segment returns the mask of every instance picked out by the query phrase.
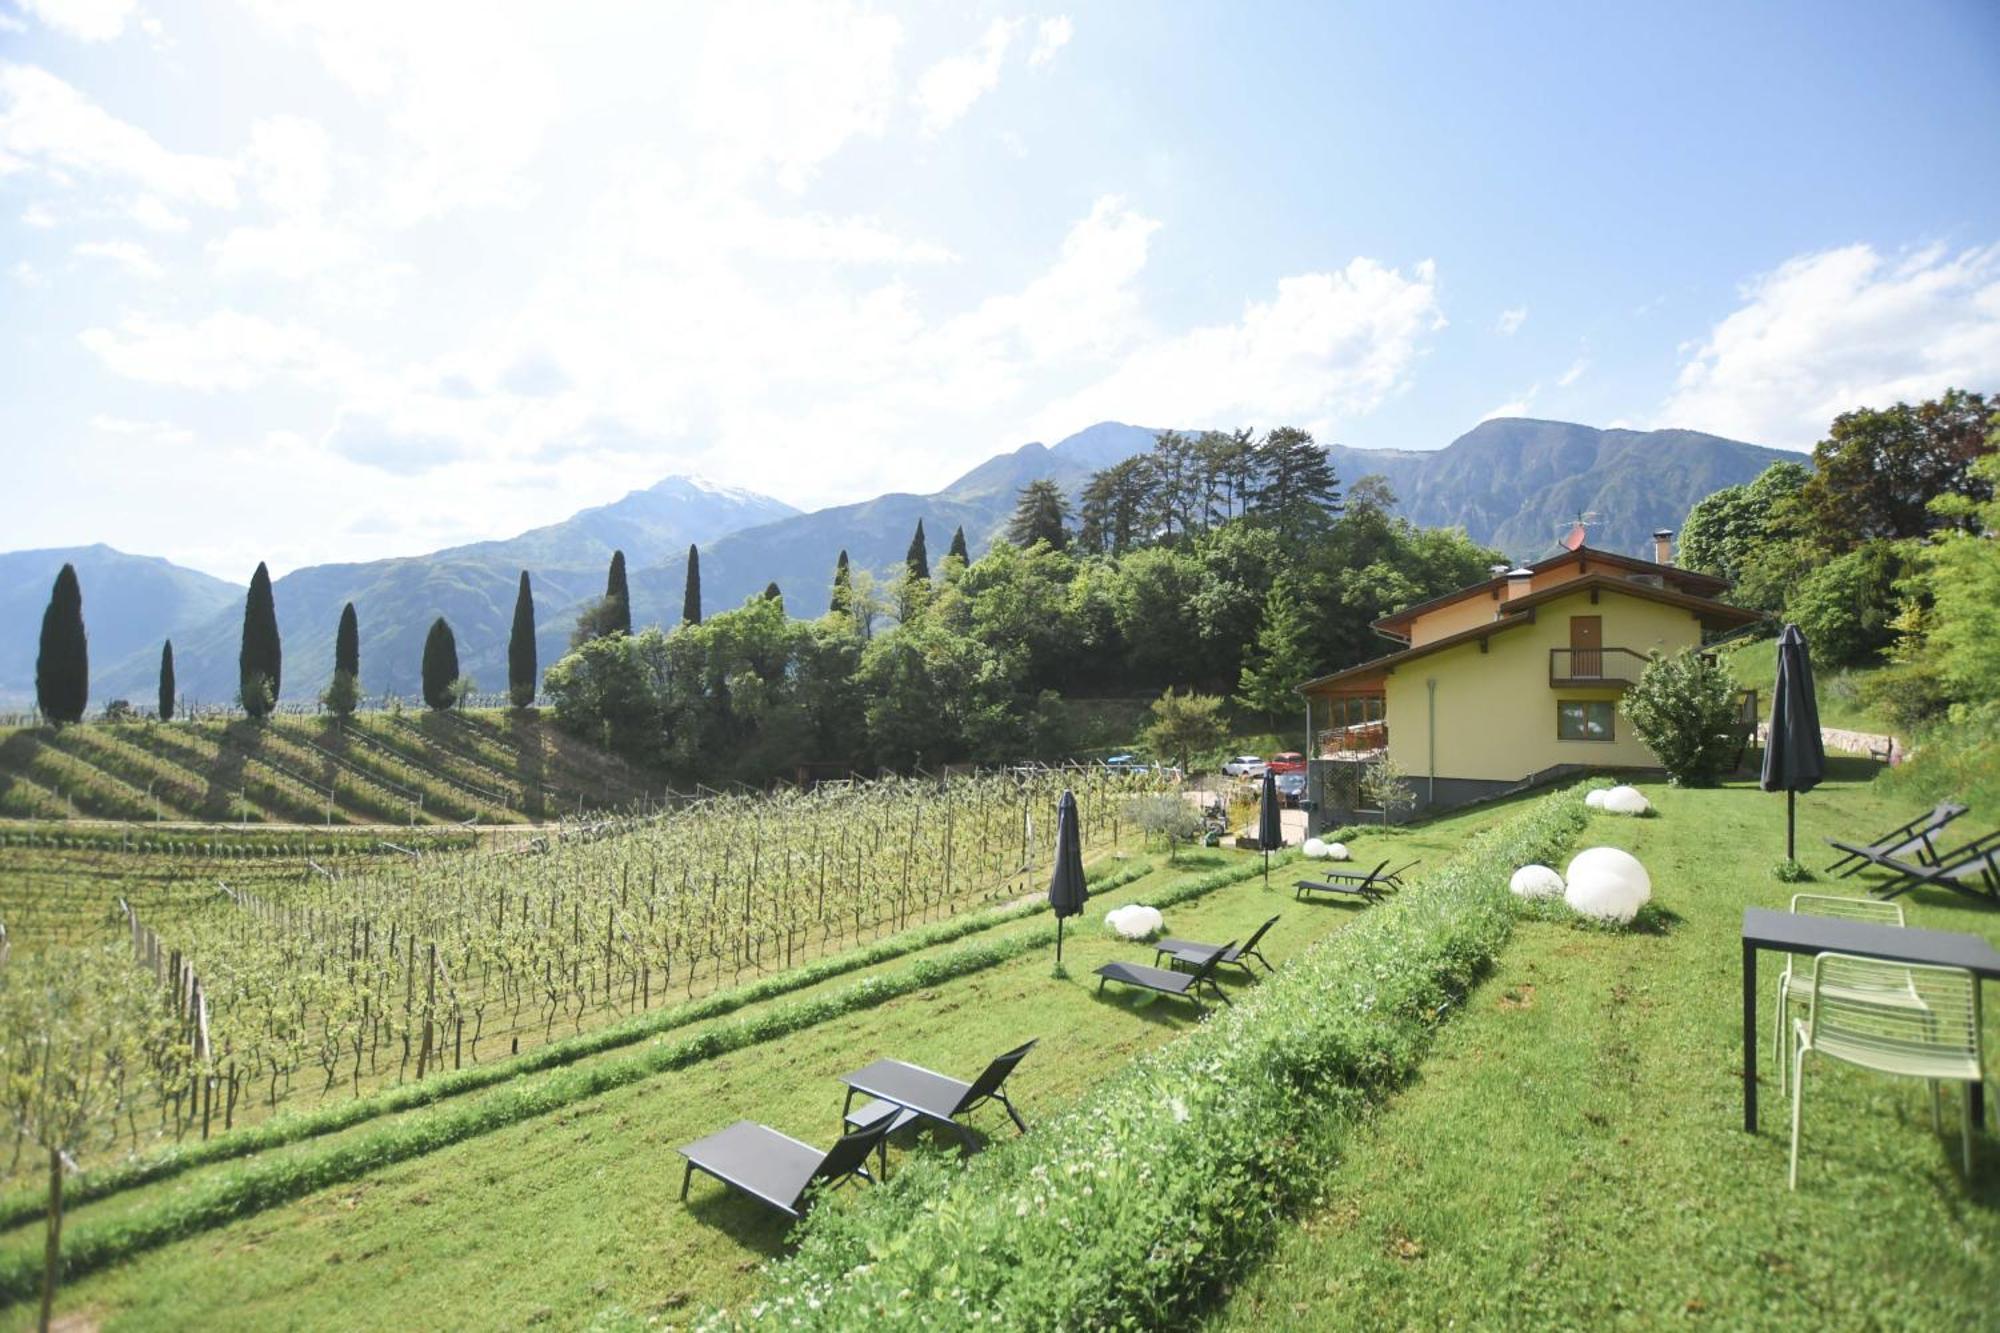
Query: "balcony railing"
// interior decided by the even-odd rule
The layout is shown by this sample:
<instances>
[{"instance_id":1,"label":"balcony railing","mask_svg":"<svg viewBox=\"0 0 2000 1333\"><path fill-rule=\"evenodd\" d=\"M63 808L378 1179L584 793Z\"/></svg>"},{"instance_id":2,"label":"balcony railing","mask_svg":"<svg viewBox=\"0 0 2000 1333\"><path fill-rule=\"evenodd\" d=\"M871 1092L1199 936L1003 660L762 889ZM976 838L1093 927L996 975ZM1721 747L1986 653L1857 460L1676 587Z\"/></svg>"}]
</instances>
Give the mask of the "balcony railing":
<instances>
[{"instance_id":1,"label":"balcony railing","mask_svg":"<svg viewBox=\"0 0 2000 1333\"><path fill-rule=\"evenodd\" d=\"M1647 655L1622 647L1556 648L1550 650L1549 682L1552 687L1581 686L1628 686L1635 683L1648 660Z\"/></svg>"}]
</instances>

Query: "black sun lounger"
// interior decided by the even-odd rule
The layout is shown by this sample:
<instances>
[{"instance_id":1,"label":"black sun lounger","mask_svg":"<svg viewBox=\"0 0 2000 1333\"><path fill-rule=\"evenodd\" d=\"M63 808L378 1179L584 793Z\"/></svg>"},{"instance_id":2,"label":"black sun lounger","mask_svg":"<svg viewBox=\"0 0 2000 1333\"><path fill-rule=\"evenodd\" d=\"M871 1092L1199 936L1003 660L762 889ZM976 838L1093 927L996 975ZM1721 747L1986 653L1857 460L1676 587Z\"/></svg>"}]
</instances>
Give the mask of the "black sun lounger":
<instances>
[{"instance_id":1,"label":"black sun lounger","mask_svg":"<svg viewBox=\"0 0 2000 1333\"><path fill-rule=\"evenodd\" d=\"M1915 864L1892 857L1879 855L1871 859L1870 866L1891 872L1896 878L1872 889L1873 895L1887 900L1914 888L1927 886L1944 888L1989 902L2000 902L2000 831L1990 832L1959 847L1940 853L1935 864Z\"/></svg>"},{"instance_id":2,"label":"black sun lounger","mask_svg":"<svg viewBox=\"0 0 2000 1333\"><path fill-rule=\"evenodd\" d=\"M956 1119L989 1100L1000 1103L1021 1133L1028 1127L1006 1096L1003 1085L1014 1068L1036 1043L1032 1040L995 1058L975 1081L968 1083L900 1060L882 1059L840 1078L848 1089L843 1115L845 1124L859 1128L884 1127L883 1133L893 1132L921 1118L955 1128L969 1147L977 1147L969 1128ZM852 1105L857 1094L872 1098L857 1109Z\"/></svg>"},{"instance_id":3,"label":"black sun lounger","mask_svg":"<svg viewBox=\"0 0 2000 1333\"><path fill-rule=\"evenodd\" d=\"M1295 897L1303 897L1310 893L1341 894L1360 897L1370 902L1379 901L1385 897L1385 891L1402 888L1400 876L1417 865L1416 861L1407 862L1393 871L1386 870L1390 862L1383 860L1372 870L1364 874L1350 871L1323 871L1320 879L1301 879L1295 883Z\"/></svg>"},{"instance_id":4,"label":"black sun lounger","mask_svg":"<svg viewBox=\"0 0 2000 1333\"><path fill-rule=\"evenodd\" d=\"M1967 812L1968 806L1947 801L1940 803L1930 812L1866 844L1857 844L1831 838L1825 840L1844 855L1826 868L1828 872L1845 877L1887 858L1924 865L1935 865L1939 858L1933 836L1946 825Z\"/></svg>"},{"instance_id":5,"label":"black sun lounger","mask_svg":"<svg viewBox=\"0 0 2000 1333\"><path fill-rule=\"evenodd\" d=\"M887 1122L845 1135L826 1152L761 1124L744 1119L678 1150L687 1160L680 1198L685 1202L693 1173L699 1170L794 1218L803 1215L811 1185L824 1180L830 1188L854 1177L872 1180L866 1166L869 1154L875 1151L888 1130Z\"/></svg>"},{"instance_id":6,"label":"black sun lounger","mask_svg":"<svg viewBox=\"0 0 2000 1333\"><path fill-rule=\"evenodd\" d=\"M1169 938L1156 941L1155 967L1165 960L1170 971L1184 965L1196 968L1218 954L1221 965L1234 964L1254 976L1254 972L1244 960L1253 957L1269 971L1275 970L1256 948L1265 934L1280 918L1274 915L1259 927L1241 947L1228 947Z\"/></svg>"},{"instance_id":7,"label":"black sun lounger","mask_svg":"<svg viewBox=\"0 0 2000 1333\"><path fill-rule=\"evenodd\" d=\"M1098 989L1101 994L1105 981L1112 981L1190 1000L1199 1012L1203 1012L1202 987L1226 1005L1230 1002L1212 976L1224 955L1235 948L1235 940L1217 950L1191 972L1183 972L1135 963L1114 962L1105 964L1095 970L1100 979Z\"/></svg>"}]
</instances>

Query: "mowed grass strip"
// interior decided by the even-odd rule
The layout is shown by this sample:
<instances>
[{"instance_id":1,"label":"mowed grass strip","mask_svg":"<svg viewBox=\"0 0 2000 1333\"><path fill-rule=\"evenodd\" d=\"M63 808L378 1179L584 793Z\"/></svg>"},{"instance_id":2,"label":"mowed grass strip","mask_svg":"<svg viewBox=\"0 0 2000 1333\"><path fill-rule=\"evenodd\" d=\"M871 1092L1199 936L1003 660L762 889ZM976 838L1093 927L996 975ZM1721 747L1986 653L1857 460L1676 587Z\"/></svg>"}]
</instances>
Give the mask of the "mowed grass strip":
<instances>
[{"instance_id":1,"label":"mowed grass strip","mask_svg":"<svg viewBox=\"0 0 2000 1333\"><path fill-rule=\"evenodd\" d=\"M146 1324L337 1326L497 1326L550 1317L559 1325L648 1317L751 1294L758 1264L783 1248L784 1219L700 1179L688 1206L676 1202L682 1162L672 1148L745 1116L824 1146L837 1135L842 1091L834 1076L888 1054L971 1079L991 1056L1031 1036L1043 1039L1009 1087L1032 1124L1144 1050L1193 1026L1186 1003L1128 993L1095 998L1092 967L1111 958L1152 960L1149 948L1106 938L1096 906L1067 936L1067 979L1054 979L1047 948L743 1050L624 1086L421 1156L155 1251L66 1288L64 1308ZM1365 910L1345 904L1294 904L1275 865L1270 893L1253 877L1168 911L1174 932L1219 940L1245 935L1273 911L1283 915L1265 950L1276 963ZM1417 855L1455 843L1459 829L1399 841ZM1011 1135L1004 1117L987 1114L979 1128ZM17 1304L0 1321L23 1321L30 1312Z\"/></svg>"},{"instance_id":2,"label":"mowed grass strip","mask_svg":"<svg viewBox=\"0 0 2000 1333\"><path fill-rule=\"evenodd\" d=\"M1789 1108L1769 1058L1770 1010L1781 959L1761 958L1761 1133L1741 1132L1740 924L1744 905L1785 908L1793 891L1863 892L1864 879L1781 885L1768 872L1783 853L1783 799L1741 783L1715 791L1644 788L1660 809L1654 819L1594 818L1585 842L1629 847L1650 868L1661 933L1614 933L1526 921L1440 1041L1417 1083L1395 1099L1327 1173L1324 1205L1295 1228L1213 1322L1214 1329L1647 1326L1681 1320L1717 1327L1993 1328L2000 1281L2000 1134L1976 1137L1977 1171L1970 1182L1958 1170L1958 1092L1946 1093L1944 1135L1934 1135L1925 1087L1821 1061L1809 1069L1799 1192L1786 1190ZM1801 860L1824 866L1822 836L1865 837L1917 813L1852 779L1866 768L1841 764L1847 778L1799 799ZM1979 933L2000 942L2000 914L1962 899L1926 893L1904 897L1910 925ZM1985 1037L1989 1071L2000 1056L2000 1007L1988 986Z\"/></svg>"}]
</instances>

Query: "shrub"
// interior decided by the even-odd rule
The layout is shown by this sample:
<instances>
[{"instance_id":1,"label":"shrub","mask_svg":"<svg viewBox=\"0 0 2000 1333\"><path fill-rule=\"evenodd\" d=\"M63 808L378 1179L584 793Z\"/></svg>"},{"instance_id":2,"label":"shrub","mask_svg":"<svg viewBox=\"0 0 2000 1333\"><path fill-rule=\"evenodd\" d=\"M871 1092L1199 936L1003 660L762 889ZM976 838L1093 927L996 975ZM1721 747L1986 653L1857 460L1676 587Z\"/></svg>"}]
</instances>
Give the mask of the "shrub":
<instances>
[{"instance_id":1,"label":"shrub","mask_svg":"<svg viewBox=\"0 0 2000 1333\"><path fill-rule=\"evenodd\" d=\"M1684 650L1668 658L1655 652L1636 684L1628 689L1619 706L1641 741L1653 752L1675 786L1710 786L1731 765L1737 745L1732 732L1737 716L1736 688L1726 669L1698 651Z\"/></svg>"},{"instance_id":2,"label":"shrub","mask_svg":"<svg viewBox=\"0 0 2000 1333\"><path fill-rule=\"evenodd\" d=\"M1894 726L1908 730L1943 718L1951 702L1948 684L1931 661L1919 660L1885 667L1866 679L1858 689L1861 701L1884 716Z\"/></svg>"},{"instance_id":3,"label":"shrub","mask_svg":"<svg viewBox=\"0 0 2000 1333\"><path fill-rule=\"evenodd\" d=\"M1384 825L1398 822L1400 815L1414 806L1416 797L1405 773L1386 755L1368 764L1360 780L1359 795L1381 812Z\"/></svg>"},{"instance_id":4,"label":"shrub","mask_svg":"<svg viewBox=\"0 0 2000 1333\"><path fill-rule=\"evenodd\" d=\"M1894 588L1900 564L1887 543L1873 543L1822 563L1802 576L1786 601L1786 617L1798 625L1809 641L1816 664L1827 666L1855 665L1874 661L1894 637L1893 622L1898 611Z\"/></svg>"},{"instance_id":5,"label":"shrub","mask_svg":"<svg viewBox=\"0 0 2000 1333\"><path fill-rule=\"evenodd\" d=\"M351 717L361 702L361 694L357 680L353 675L346 672L336 671L327 688L321 695L321 702L328 711L341 718Z\"/></svg>"},{"instance_id":6,"label":"shrub","mask_svg":"<svg viewBox=\"0 0 2000 1333\"><path fill-rule=\"evenodd\" d=\"M1200 813L1186 800L1177 794L1168 793L1137 798L1125 804L1124 816L1134 823L1149 837L1163 837L1167 842L1170 864L1174 861L1178 844L1192 840L1203 832L1203 823Z\"/></svg>"},{"instance_id":7,"label":"shrub","mask_svg":"<svg viewBox=\"0 0 2000 1333\"><path fill-rule=\"evenodd\" d=\"M767 1268L766 1296L740 1312L710 1312L707 1327L770 1322L796 1328L921 1327L1095 1328L1183 1326L1269 1247L1282 1219L1311 1199L1350 1127L1369 1104L1414 1072L1440 1015L1490 962L1512 925L1506 877L1516 864L1556 859L1586 821L1581 800L1564 791L1477 838L1416 887L1311 947L1237 1003L1191 1033L1143 1057L1032 1133L991 1146L968 1163L918 1155L887 1184L808 1216L795 1254Z\"/></svg>"}]
</instances>

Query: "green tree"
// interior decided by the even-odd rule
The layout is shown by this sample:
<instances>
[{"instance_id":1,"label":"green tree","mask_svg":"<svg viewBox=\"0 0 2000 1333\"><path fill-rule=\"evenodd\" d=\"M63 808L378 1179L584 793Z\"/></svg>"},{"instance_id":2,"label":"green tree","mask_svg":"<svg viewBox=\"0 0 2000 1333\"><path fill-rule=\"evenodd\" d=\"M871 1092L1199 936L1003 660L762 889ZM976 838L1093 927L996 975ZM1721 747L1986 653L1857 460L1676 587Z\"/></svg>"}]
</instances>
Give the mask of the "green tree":
<instances>
[{"instance_id":1,"label":"green tree","mask_svg":"<svg viewBox=\"0 0 2000 1333\"><path fill-rule=\"evenodd\" d=\"M624 553L621 549L614 551L608 570L606 587L603 602L606 612L604 632L630 634L632 630L632 605Z\"/></svg>"},{"instance_id":2,"label":"green tree","mask_svg":"<svg viewBox=\"0 0 2000 1333\"><path fill-rule=\"evenodd\" d=\"M762 594L764 600L777 603L782 611L783 605L783 596L779 585L775 580L768 582Z\"/></svg>"},{"instance_id":3,"label":"green tree","mask_svg":"<svg viewBox=\"0 0 2000 1333\"><path fill-rule=\"evenodd\" d=\"M1169 757L1185 772L1194 753L1211 749L1221 744L1226 734L1221 712L1223 701L1220 697L1195 693L1178 694L1170 686L1150 707L1150 720L1143 733L1144 742L1154 754Z\"/></svg>"},{"instance_id":4,"label":"green tree","mask_svg":"<svg viewBox=\"0 0 2000 1333\"><path fill-rule=\"evenodd\" d=\"M829 609L834 613L851 614L853 610L853 596L852 573L848 552L844 548L839 552L834 575L832 593Z\"/></svg>"},{"instance_id":5,"label":"green tree","mask_svg":"<svg viewBox=\"0 0 2000 1333\"><path fill-rule=\"evenodd\" d=\"M421 660L421 683L423 696L427 706L434 710L450 709L457 701L460 676L459 663L454 634L444 617L440 616L433 623L426 636Z\"/></svg>"},{"instance_id":6,"label":"green tree","mask_svg":"<svg viewBox=\"0 0 2000 1333\"><path fill-rule=\"evenodd\" d=\"M1628 689L1618 704L1639 739L1658 759L1675 786L1711 786L1730 767L1739 744L1734 729L1738 713L1736 687L1726 668L1697 650L1685 649L1669 657L1654 652L1638 681Z\"/></svg>"},{"instance_id":7,"label":"green tree","mask_svg":"<svg viewBox=\"0 0 2000 1333\"><path fill-rule=\"evenodd\" d=\"M157 714L160 721L170 721L174 715L175 703L177 695L172 644L170 639L164 642L160 661Z\"/></svg>"},{"instance_id":8,"label":"green tree","mask_svg":"<svg viewBox=\"0 0 2000 1333\"><path fill-rule=\"evenodd\" d=\"M1954 526L1931 544L1914 550L1919 594L1928 596L1929 608L1920 614L1920 628L1903 655L1930 673L1951 701L1981 705L2000 698L2000 499L1990 498L2000 491L2000 453L1989 453L1972 465L1972 479L1987 489L1986 500L1964 495L1942 497L1933 503ZM1992 438L2000 444L2000 417Z\"/></svg>"},{"instance_id":9,"label":"green tree","mask_svg":"<svg viewBox=\"0 0 2000 1333\"><path fill-rule=\"evenodd\" d=\"M1800 505L1812 519L1816 540L1834 552L1844 552L1871 541L1920 537L1960 520L1930 507L1936 497L1958 494L1978 502L1992 497L1991 483L1970 473L1972 462L1995 447L1987 439L1990 406L1982 394L1952 389L1939 398L1913 406L1900 402L1887 409L1858 409L1835 418L1827 438L1814 447L1814 473L1801 492Z\"/></svg>"},{"instance_id":10,"label":"green tree","mask_svg":"<svg viewBox=\"0 0 2000 1333\"><path fill-rule=\"evenodd\" d=\"M928 582L931 576L928 558L923 522L919 519L907 551L905 565L907 576L912 579Z\"/></svg>"},{"instance_id":11,"label":"green tree","mask_svg":"<svg viewBox=\"0 0 2000 1333\"><path fill-rule=\"evenodd\" d=\"M327 688L320 696L322 705L337 717L344 719L350 717L360 704L358 622L353 602L344 605L337 627L333 673Z\"/></svg>"},{"instance_id":12,"label":"green tree","mask_svg":"<svg viewBox=\"0 0 2000 1333\"><path fill-rule=\"evenodd\" d=\"M556 725L601 747L642 762L655 762L663 756L665 740L662 707L668 676L668 638L655 627L633 636L621 635L591 639L573 649L547 671L543 683Z\"/></svg>"},{"instance_id":13,"label":"green tree","mask_svg":"<svg viewBox=\"0 0 2000 1333\"><path fill-rule=\"evenodd\" d=\"M1875 662L1894 639L1899 608L1895 588L1904 568L1893 543L1874 542L1822 561L1801 575L1786 602L1785 616L1797 624L1810 643L1816 662L1829 666L1854 666Z\"/></svg>"},{"instance_id":14,"label":"green tree","mask_svg":"<svg viewBox=\"0 0 2000 1333\"><path fill-rule=\"evenodd\" d=\"M1149 456L1130 457L1093 474L1082 493L1080 542L1087 551L1120 556L1148 542L1153 532L1151 517L1157 508L1153 490L1154 466Z\"/></svg>"},{"instance_id":15,"label":"green tree","mask_svg":"<svg viewBox=\"0 0 2000 1333\"><path fill-rule=\"evenodd\" d=\"M1242 666L1237 695L1243 706L1274 719L1298 704L1297 687L1313 674L1307 639L1307 626L1296 591L1283 580L1274 581L1264 604L1262 621L1250 659Z\"/></svg>"},{"instance_id":16,"label":"green tree","mask_svg":"<svg viewBox=\"0 0 2000 1333\"><path fill-rule=\"evenodd\" d=\"M971 559L968 546L962 525L955 528L948 552L948 556L954 556L965 565L970 565Z\"/></svg>"},{"instance_id":17,"label":"green tree","mask_svg":"<svg viewBox=\"0 0 2000 1333\"><path fill-rule=\"evenodd\" d=\"M45 719L57 725L80 722L88 702L88 653L79 580L72 564L65 563L56 576L42 622L36 669L37 705Z\"/></svg>"},{"instance_id":18,"label":"green tree","mask_svg":"<svg viewBox=\"0 0 2000 1333\"><path fill-rule=\"evenodd\" d=\"M270 714L281 694L282 650L270 577L266 565L261 561L253 574L246 599L239 655L239 696L243 707L252 718L260 719Z\"/></svg>"},{"instance_id":19,"label":"green tree","mask_svg":"<svg viewBox=\"0 0 2000 1333\"><path fill-rule=\"evenodd\" d=\"M1161 837L1167 843L1169 864L1176 863L1178 846L1184 842L1190 842L1202 833L1204 825L1201 813L1178 793L1159 793L1130 799L1123 807L1124 818L1141 829L1147 837Z\"/></svg>"},{"instance_id":20,"label":"green tree","mask_svg":"<svg viewBox=\"0 0 2000 1333\"><path fill-rule=\"evenodd\" d=\"M1758 560L1767 545L1788 535L1783 523L1812 474L1802 463L1776 462L1748 484L1722 488L1693 505L1680 531L1679 561L1684 567L1736 581Z\"/></svg>"},{"instance_id":21,"label":"green tree","mask_svg":"<svg viewBox=\"0 0 2000 1333\"><path fill-rule=\"evenodd\" d=\"M1385 754L1366 765L1359 781L1358 792L1361 800L1379 812L1384 825L1399 823L1403 813L1415 806L1416 795L1408 776L1389 754Z\"/></svg>"},{"instance_id":22,"label":"green tree","mask_svg":"<svg viewBox=\"0 0 2000 1333\"><path fill-rule=\"evenodd\" d=\"M682 624L699 624L702 620L702 602L699 557L697 547L691 542L687 555L682 617Z\"/></svg>"},{"instance_id":23,"label":"green tree","mask_svg":"<svg viewBox=\"0 0 2000 1333\"><path fill-rule=\"evenodd\" d=\"M1291 426L1272 429L1256 447L1260 481L1255 494L1253 511L1260 520L1275 527L1288 542L1303 542L1326 530L1342 506L1337 477L1325 449L1317 446L1309 433Z\"/></svg>"},{"instance_id":24,"label":"green tree","mask_svg":"<svg viewBox=\"0 0 2000 1333\"><path fill-rule=\"evenodd\" d=\"M520 573L508 648L508 684L510 701L516 709L525 709L532 704L537 691L538 661L534 605L529 572L524 569Z\"/></svg>"},{"instance_id":25,"label":"green tree","mask_svg":"<svg viewBox=\"0 0 2000 1333\"><path fill-rule=\"evenodd\" d=\"M1020 491L1016 508L1007 527L1007 538L1013 545L1025 548L1041 542L1056 550L1065 549L1071 539L1067 526L1070 515L1069 502L1055 482L1044 479L1031 482Z\"/></svg>"}]
</instances>

